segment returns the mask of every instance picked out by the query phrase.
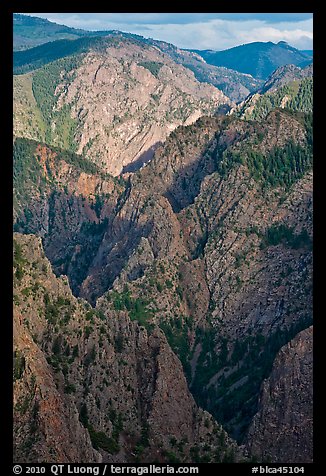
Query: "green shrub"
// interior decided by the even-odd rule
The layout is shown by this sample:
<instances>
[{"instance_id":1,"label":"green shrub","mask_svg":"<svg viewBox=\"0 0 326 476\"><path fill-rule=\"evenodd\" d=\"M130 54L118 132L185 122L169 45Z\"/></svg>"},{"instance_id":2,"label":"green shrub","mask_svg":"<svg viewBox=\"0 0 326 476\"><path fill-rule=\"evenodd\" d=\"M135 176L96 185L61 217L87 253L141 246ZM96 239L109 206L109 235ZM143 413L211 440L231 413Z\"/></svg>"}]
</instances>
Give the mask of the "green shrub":
<instances>
[{"instance_id":1,"label":"green shrub","mask_svg":"<svg viewBox=\"0 0 326 476\"><path fill-rule=\"evenodd\" d=\"M190 346L188 334L189 326L189 321L180 317L169 321L161 320L159 324L160 327L163 331L172 349L178 356L183 366L187 378L189 381L191 372L189 361L190 351Z\"/></svg>"},{"instance_id":2,"label":"green shrub","mask_svg":"<svg viewBox=\"0 0 326 476\"><path fill-rule=\"evenodd\" d=\"M170 289L173 287L173 284L171 280L167 279L165 282L167 288Z\"/></svg>"},{"instance_id":3,"label":"green shrub","mask_svg":"<svg viewBox=\"0 0 326 476\"><path fill-rule=\"evenodd\" d=\"M222 156L217 159L217 170L223 177L228 175L229 171L237 164L243 164L247 166L253 178L264 187L280 187L288 188L305 174L312 166L313 161L312 146L312 139L309 127L309 121L306 116L307 127L306 125L308 145L304 146L296 144L291 140L286 143L283 147L273 147L266 155L259 151L249 146L240 152L236 150L228 150L222 153Z\"/></svg>"},{"instance_id":4,"label":"green shrub","mask_svg":"<svg viewBox=\"0 0 326 476\"><path fill-rule=\"evenodd\" d=\"M148 309L149 302L142 298L133 298L129 290L125 289L122 293L116 291L112 291L107 294L108 301L112 303L114 309L119 311L124 310L129 312L130 319L138 321L140 325L150 328L149 321L153 316L153 311L150 309Z\"/></svg>"},{"instance_id":5,"label":"green shrub","mask_svg":"<svg viewBox=\"0 0 326 476\"><path fill-rule=\"evenodd\" d=\"M92 444L95 449L99 449L100 448L109 453L112 454L118 453L120 449L119 443L114 439L107 436L104 432L100 431L100 432L95 431L92 425L88 423L87 427L92 443Z\"/></svg>"},{"instance_id":6,"label":"green shrub","mask_svg":"<svg viewBox=\"0 0 326 476\"><path fill-rule=\"evenodd\" d=\"M62 336L61 335L57 335L59 336L56 336L53 342L52 349L53 354L58 355L61 353L62 340Z\"/></svg>"},{"instance_id":7,"label":"green shrub","mask_svg":"<svg viewBox=\"0 0 326 476\"><path fill-rule=\"evenodd\" d=\"M146 61L138 63L138 65L143 67L147 69L157 78L160 70L163 65L163 63L159 62L149 61Z\"/></svg>"},{"instance_id":8,"label":"green shrub","mask_svg":"<svg viewBox=\"0 0 326 476\"><path fill-rule=\"evenodd\" d=\"M24 268L25 263L26 265L26 261L23 255L22 246L15 240L13 240L14 249L13 254L13 265L16 269L15 272L15 276L18 280L19 281L21 280L25 273Z\"/></svg>"},{"instance_id":9,"label":"green shrub","mask_svg":"<svg viewBox=\"0 0 326 476\"><path fill-rule=\"evenodd\" d=\"M266 230L265 234L262 238L261 244L261 248L263 249L269 246L275 246L281 244L288 246L294 249L305 248L312 249L312 241L305 229L300 232L299 234L295 234L293 228L289 227L282 223L276 223Z\"/></svg>"},{"instance_id":10,"label":"green shrub","mask_svg":"<svg viewBox=\"0 0 326 476\"><path fill-rule=\"evenodd\" d=\"M71 394L76 392L76 386L74 384L70 383L66 384L64 389L65 393L70 394Z\"/></svg>"},{"instance_id":11,"label":"green shrub","mask_svg":"<svg viewBox=\"0 0 326 476\"><path fill-rule=\"evenodd\" d=\"M13 356L13 377L14 381L19 380L22 376L24 372L25 368L25 358L21 351L17 350L15 350Z\"/></svg>"},{"instance_id":12,"label":"green shrub","mask_svg":"<svg viewBox=\"0 0 326 476\"><path fill-rule=\"evenodd\" d=\"M114 343L115 351L118 353L122 353L124 348L124 338L122 334L118 334L115 339Z\"/></svg>"}]
</instances>

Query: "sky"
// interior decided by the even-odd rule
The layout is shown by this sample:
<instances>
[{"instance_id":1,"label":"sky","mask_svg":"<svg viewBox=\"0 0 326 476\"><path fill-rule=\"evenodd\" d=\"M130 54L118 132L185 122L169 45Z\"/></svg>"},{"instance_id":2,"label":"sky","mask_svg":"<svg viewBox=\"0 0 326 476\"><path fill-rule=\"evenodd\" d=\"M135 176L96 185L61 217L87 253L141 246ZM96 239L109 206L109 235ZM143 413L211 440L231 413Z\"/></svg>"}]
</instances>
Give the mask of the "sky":
<instances>
[{"instance_id":1,"label":"sky","mask_svg":"<svg viewBox=\"0 0 326 476\"><path fill-rule=\"evenodd\" d=\"M270 41L274 42L285 41L299 49L313 49L313 13L307 13L28 13L28 15L42 17L54 22L76 28L91 30L117 30L134 33L147 37L169 42L181 48L222 50L242 44L258 41Z\"/></svg>"}]
</instances>

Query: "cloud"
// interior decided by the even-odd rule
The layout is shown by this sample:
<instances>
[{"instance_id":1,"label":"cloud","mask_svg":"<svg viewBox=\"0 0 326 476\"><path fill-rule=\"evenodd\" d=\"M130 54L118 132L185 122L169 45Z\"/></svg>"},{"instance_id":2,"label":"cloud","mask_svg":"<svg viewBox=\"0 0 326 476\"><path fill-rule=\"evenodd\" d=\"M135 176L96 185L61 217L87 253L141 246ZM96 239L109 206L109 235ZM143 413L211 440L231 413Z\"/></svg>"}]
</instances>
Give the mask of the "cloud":
<instances>
[{"instance_id":1,"label":"cloud","mask_svg":"<svg viewBox=\"0 0 326 476\"><path fill-rule=\"evenodd\" d=\"M172 43L182 48L197 49L211 49L220 50L255 41L270 41L277 42L283 40L300 49L312 49L313 33L313 23L312 14L306 13L271 14L255 13L220 14L216 13L90 13L86 14L76 13L50 13L40 14L35 13L31 15L46 18L57 23L64 24L72 27L90 30L119 30L157 39Z\"/></svg>"},{"instance_id":2,"label":"cloud","mask_svg":"<svg viewBox=\"0 0 326 476\"><path fill-rule=\"evenodd\" d=\"M294 23L266 24L265 22L254 20L240 22L222 20L218 19L209 21L182 25L176 28L174 24L146 25L146 30L140 25L133 25L133 31L141 35L170 42L182 48L199 49L211 49L220 50L230 48L237 45L257 41L270 41L277 42L283 40L300 49L308 49L312 48L313 33L312 32L312 19ZM120 25L124 31L128 30L128 25Z\"/></svg>"},{"instance_id":3,"label":"cloud","mask_svg":"<svg viewBox=\"0 0 326 476\"><path fill-rule=\"evenodd\" d=\"M31 13L28 15L38 16L50 19L53 21L58 20L67 23L74 23L99 25L100 24L104 26L110 23L135 24L159 24L187 24L205 22L211 20L220 19L230 21L238 21L259 20L268 23L285 22L283 21L294 22L301 21L312 18L312 13Z\"/></svg>"}]
</instances>

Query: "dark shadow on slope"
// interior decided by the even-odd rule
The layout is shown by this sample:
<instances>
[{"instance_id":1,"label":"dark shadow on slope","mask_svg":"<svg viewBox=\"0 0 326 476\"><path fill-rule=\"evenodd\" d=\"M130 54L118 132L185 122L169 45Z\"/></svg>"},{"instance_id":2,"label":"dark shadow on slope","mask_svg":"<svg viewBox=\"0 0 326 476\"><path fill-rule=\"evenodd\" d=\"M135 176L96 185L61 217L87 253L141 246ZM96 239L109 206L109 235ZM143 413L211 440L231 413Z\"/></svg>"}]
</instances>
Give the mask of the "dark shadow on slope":
<instances>
[{"instance_id":1,"label":"dark shadow on slope","mask_svg":"<svg viewBox=\"0 0 326 476\"><path fill-rule=\"evenodd\" d=\"M140 169L146 164L151 161L153 157L156 150L162 143L163 142L159 141L154 144L147 150L140 155L136 160L127 165L123 167L122 174L125 173L135 172Z\"/></svg>"},{"instance_id":2,"label":"dark shadow on slope","mask_svg":"<svg viewBox=\"0 0 326 476\"><path fill-rule=\"evenodd\" d=\"M169 201L172 208L175 213L179 213L183 209L193 203L196 196L199 194L202 181L208 175L212 174L216 169L216 163L218 151L217 142L218 132L212 141L211 140L201 154L191 163L180 168L175 175L173 182L167 189L164 195Z\"/></svg>"},{"instance_id":3,"label":"dark shadow on slope","mask_svg":"<svg viewBox=\"0 0 326 476\"><path fill-rule=\"evenodd\" d=\"M76 297L81 296L88 300L91 304L95 304L96 299L110 288L125 265L130 255L138 245L142 236L147 236L151 228L151 223L145 223L142 227L132 220L125 220L117 215L120 208L128 195L128 188L124 195L116 206L109 205L104 215L95 219L94 214L90 216L90 208L94 205L78 196L71 196L62 191L53 191L45 200L44 196L42 201L32 200L29 205L19 217L14 227L16 231L26 234L32 233L38 236L42 237L45 254L51 263L56 276L67 275L72 292ZM91 276L91 290L82 285ZM108 205L104 202L102 208ZM142 269L136 272L141 273ZM48 213L43 212L48 209Z\"/></svg>"},{"instance_id":4,"label":"dark shadow on slope","mask_svg":"<svg viewBox=\"0 0 326 476\"><path fill-rule=\"evenodd\" d=\"M153 225L150 221L141 226L134 222L122 219L118 215L108 222L107 228L96 254L88 270L86 280L81 284L79 296L88 300L93 306L98 298L111 288L115 280L120 274L132 253L138 246L142 237L148 237ZM135 271L134 276L129 276L135 279L144 273L144 269L140 267Z\"/></svg>"},{"instance_id":5,"label":"dark shadow on slope","mask_svg":"<svg viewBox=\"0 0 326 476\"><path fill-rule=\"evenodd\" d=\"M194 380L191 384L190 389L198 405L211 413L230 435L234 439L240 444L242 444L252 420L258 409L259 398L264 380L270 376L275 358L282 346L287 344L301 331L312 325L312 317L307 314L287 328L279 328L274 331L270 330L265 337L258 331L245 335L236 342L231 357L228 357L225 346L219 355L213 355L211 351L214 346L216 335L216 330L208 328L201 337L203 351L199 359ZM214 384L210 384L211 378L220 373L220 377ZM204 364L210 362L209 366Z\"/></svg>"},{"instance_id":6,"label":"dark shadow on slope","mask_svg":"<svg viewBox=\"0 0 326 476\"><path fill-rule=\"evenodd\" d=\"M231 106L227 104L221 104L217 109L215 113L215 115L225 115L230 112L231 108Z\"/></svg>"}]
</instances>

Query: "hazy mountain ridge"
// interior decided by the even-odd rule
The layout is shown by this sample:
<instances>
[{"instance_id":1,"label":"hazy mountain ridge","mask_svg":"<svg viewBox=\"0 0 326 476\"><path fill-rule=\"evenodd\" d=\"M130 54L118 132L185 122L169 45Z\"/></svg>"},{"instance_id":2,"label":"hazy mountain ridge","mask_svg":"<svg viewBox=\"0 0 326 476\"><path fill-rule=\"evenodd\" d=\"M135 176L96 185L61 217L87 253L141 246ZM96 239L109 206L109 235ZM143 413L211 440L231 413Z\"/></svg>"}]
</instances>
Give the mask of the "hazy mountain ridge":
<instances>
[{"instance_id":1,"label":"hazy mountain ridge","mask_svg":"<svg viewBox=\"0 0 326 476\"><path fill-rule=\"evenodd\" d=\"M86 30L69 27L52 22L46 19L28 15L14 14L13 17L13 30L14 34L13 39L13 43L14 51L29 49L51 41L67 39L77 39L84 36L104 36L110 32L103 31L86 31Z\"/></svg>"},{"instance_id":2,"label":"hazy mountain ridge","mask_svg":"<svg viewBox=\"0 0 326 476\"><path fill-rule=\"evenodd\" d=\"M288 64L293 64L297 66L304 67L312 62L312 56L291 46L283 41L281 41L276 44L272 42L254 42L234 47L223 51L199 50L193 50L200 55L210 64L217 66L223 66L228 68L235 69L243 73L251 74L254 78L265 79L276 69L281 66Z\"/></svg>"}]
</instances>

